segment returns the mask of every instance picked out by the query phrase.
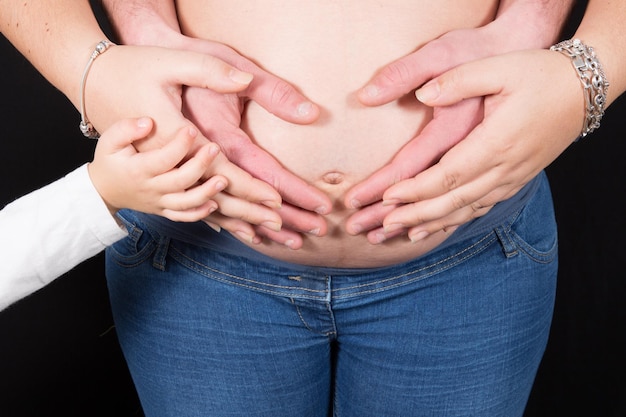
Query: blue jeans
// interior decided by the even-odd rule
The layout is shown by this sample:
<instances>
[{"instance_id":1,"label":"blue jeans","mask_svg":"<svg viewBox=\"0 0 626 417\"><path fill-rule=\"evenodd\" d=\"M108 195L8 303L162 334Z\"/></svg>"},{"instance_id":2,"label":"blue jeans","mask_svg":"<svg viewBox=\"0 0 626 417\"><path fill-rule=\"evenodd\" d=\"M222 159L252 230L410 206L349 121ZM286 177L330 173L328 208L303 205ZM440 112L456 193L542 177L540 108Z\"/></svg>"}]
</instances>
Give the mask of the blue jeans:
<instances>
[{"instance_id":1,"label":"blue jeans","mask_svg":"<svg viewBox=\"0 0 626 417\"><path fill-rule=\"evenodd\" d=\"M221 416L322 417L331 414L338 417L481 416L521 417L548 338L556 285L557 261L556 229L549 188L546 180L527 204L494 229L400 265L376 269L347 269L315 268L278 262L246 259L178 241L138 221L131 211L122 215L130 230L129 237L107 250L107 275L118 336L146 416Z\"/></svg>"}]
</instances>

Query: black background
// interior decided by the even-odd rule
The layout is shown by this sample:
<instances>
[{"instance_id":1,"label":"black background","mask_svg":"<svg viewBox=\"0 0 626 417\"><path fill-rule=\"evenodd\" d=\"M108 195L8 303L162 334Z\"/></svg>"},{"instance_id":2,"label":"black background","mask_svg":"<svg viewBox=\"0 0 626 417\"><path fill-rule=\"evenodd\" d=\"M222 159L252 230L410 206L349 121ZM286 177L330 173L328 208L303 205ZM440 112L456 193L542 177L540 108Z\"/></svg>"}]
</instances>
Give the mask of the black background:
<instances>
[{"instance_id":1,"label":"black background","mask_svg":"<svg viewBox=\"0 0 626 417\"><path fill-rule=\"evenodd\" d=\"M623 97L610 107L599 130L591 136L569 148L547 171L551 180L560 231L560 268L556 307L549 344L529 402L525 417L626 417L626 256L621 232L626 232L623 203L626 188L625 179L626 124L622 121L626 110L626 101ZM0 415L6 417L47 416L142 416L138 400L118 345L109 308L103 269L103 256L99 255L83 264L42 290L0 313ZM92 158L94 142L84 139L78 130L79 115L66 98L43 79L32 67L4 38L0 37L0 118L0 207L20 196L62 176ZM575 23L584 9L585 2L578 2L571 21Z\"/></svg>"}]
</instances>

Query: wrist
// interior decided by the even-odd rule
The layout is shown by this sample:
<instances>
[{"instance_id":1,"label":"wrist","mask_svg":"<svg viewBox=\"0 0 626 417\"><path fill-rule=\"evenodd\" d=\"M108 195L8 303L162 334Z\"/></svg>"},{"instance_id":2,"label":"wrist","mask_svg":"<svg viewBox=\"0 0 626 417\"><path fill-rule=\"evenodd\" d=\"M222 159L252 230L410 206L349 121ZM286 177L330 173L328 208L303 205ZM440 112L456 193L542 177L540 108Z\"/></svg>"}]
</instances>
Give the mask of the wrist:
<instances>
[{"instance_id":1,"label":"wrist","mask_svg":"<svg viewBox=\"0 0 626 417\"><path fill-rule=\"evenodd\" d=\"M579 30L575 33L574 38L580 39L592 47L602 64L607 79L610 80L611 86L608 90L606 98L605 108L607 108L619 97L626 91L626 61L622 52L624 47L619 41L619 37L607 36L603 34L597 34L597 30Z\"/></svg>"},{"instance_id":2,"label":"wrist","mask_svg":"<svg viewBox=\"0 0 626 417\"><path fill-rule=\"evenodd\" d=\"M107 40L103 40L96 45L86 65L82 76L79 95L80 103L80 108L79 108L81 119L79 126L81 131L87 138L93 139L97 139L101 136L89 120L86 113L85 96L85 88L88 74L93 63L97 58L108 50L113 44Z\"/></svg>"},{"instance_id":3,"label":"wrist","mask_svg":"<svg viewBox=\"0 0 626 417\"><path fill-rule=\"evenodd\" d=\"M177 20L174 2L155 2L145 5L137 5L133 2L114 0L104 0L103 5L118 42L130 45L175 47L180 36L180 27Z\"/></svg>"},{"instance_id":4,"label":"wrist","mask_svg":"<svg viewBox=\"0 0 626 417\"><path fill-rule=\"evenodd\" d=\"M87 164L87 168L90 180L94 188L110 213L114 217L120 209L112 204L106 196L105 188L99 180L98 170L95 169L93 162Z\"/></svg>"},{"instance_id":5,"label":"wrist","mask_svg":"<svg viewBox=\"0 0 626 417\"><path fill-rule=\"evenodd\" d=\"M609 83L605 75L603 68L592 47L588 46L578 39L573 39L564 41L552 46L550 50L559 52L569 58L577 75L581 82L584 101L585 117L579 138L585 137L599 127L604 112Z\"/></svg>"},{"instance_id":6,"label":"wrist","mask_svg":"<svg viewBox=\"0 0 626 417\"><path fill-rule=\"evenodd\" d=\"M571 8L566 6L572 2L565 1L550 5L551 1L542 3L517 1L512 4L499 10L496 19L484 27L489 34L497 53L504 53L518 50L531 49L544 49L549 47L557 41Z\"/></svg>"},{"instance_id":7,"label":"wrist","mask_svg":"<svg viewBox=\"0 0 626 417\"><path fill-rule=\"evenodd\" d=\"M110 204L103 198L102 199L102 200L107 208L112 217L114 217L115 219L117 212L120 210Z\"/></svg>"}]
</instances>

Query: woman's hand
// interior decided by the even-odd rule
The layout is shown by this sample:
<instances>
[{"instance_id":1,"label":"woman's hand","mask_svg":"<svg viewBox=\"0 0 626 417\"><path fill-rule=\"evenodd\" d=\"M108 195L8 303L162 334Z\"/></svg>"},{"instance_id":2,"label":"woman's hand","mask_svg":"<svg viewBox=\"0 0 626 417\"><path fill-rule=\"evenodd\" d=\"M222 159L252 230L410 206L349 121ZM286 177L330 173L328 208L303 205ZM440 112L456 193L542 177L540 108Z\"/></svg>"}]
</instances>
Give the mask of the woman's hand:
<instances>
[{"instance_id":1,"label":"woman's hand","mask_svg":"<svg viewBox=\"0 0 626 417\"><path fill-rule=\"evenodd\" d=\"M119 46L112 47L95 61L88 76L86 92L86 111L96 129L102 131L119 119L147 115L155 121L155 128L148 138L134 143L140 152L162 148L173 138L180 129L191 124L183 114L183 85L200 87L221 94L237 92L246 88L251 80L251 74L240 71L219 59L199 53L155 47ZM258 241L253 225L270 225L273 232L278 231L282 222L276 210L282 205L282 199L272 186L255 178L229 161L221 152L212 165L218 169L206 173L206 178L218 174L226 178L229 186L213 199L218 202L220 214L234 220L227 224L229 230L252 241ZM190 158L209 142L205 136L198 135L189 153Z\"/></svg>"},{"instance_id":2,"label":"woman's hand","mask_svg":"<svg viewBox=\"0 0 626 417\"><path fill-rule=\"evenodd\" d=\"M434 79L416 92L417 97L428 106L450 106L470 98L484 96L484 120L473 129L464 140L447 152L437 164L412 178L402 181L390 187L383 195L383 205L394 207L384 218L384 233L391 233L408 229L408 236L413 241L418 241L437 231L451 229L487 212L497 203L511 197L562 153L579 136L584 116L584 103L580 82L567 57L556 52L545 50L527 50L484 59L462 65Z\"/></svg>"}]
</instances>

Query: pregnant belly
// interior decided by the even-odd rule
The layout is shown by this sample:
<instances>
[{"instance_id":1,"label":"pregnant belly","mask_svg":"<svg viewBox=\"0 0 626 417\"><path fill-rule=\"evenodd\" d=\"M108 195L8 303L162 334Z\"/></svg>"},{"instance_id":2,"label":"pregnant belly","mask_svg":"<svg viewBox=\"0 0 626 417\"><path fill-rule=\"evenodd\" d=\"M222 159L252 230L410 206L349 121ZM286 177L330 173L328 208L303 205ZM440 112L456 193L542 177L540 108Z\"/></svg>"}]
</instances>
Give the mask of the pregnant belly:
<instances>
[{"instance_id":1,"label":"pregnant belly","mask_svg":"<svg viewBox=\"0 0 626 417\"><path fill-rule=\"evenodd\" d=\"M405 234L379 245L372 245L364 235L353 236L346 233L346 221L355 210L346 208L343 202L345 194L348 190L388 163L404 144L415 136L431 117L431 111L412 98L377 107L365 107L352 98L349 92L338 100L336 92L333 96L323 97L318 96L316 102L321 103L322 114L319 120L312 124L303 126L287 123L271 115L254 103L250 103L244 115L243 127L255 142L274 156L290 171L327 194L333 202L333 211L324 217L328 225L328 233L325 237L305 236L303 248L295 251L271 242L252 247L265 254L285 261L311 265L339 267L372 267L388 265L412 259L432 249L448 236L443 232L431 236L422 242L413 245Z\"/></svg>"},{"instance_id":2,"label":"pregnant belly","mask_svg":"<svg viewBox=\"0 0 626 417\"><path fill-rule=\"evenodd\" d=\"M499 2L479 0L464 1L448 0L435 2L422 0L369 1L263 2L205 0L201 1L177 1L180 24L185 34L226 44L272 73L292 84L321 108L321 116L314 124L304 126L288 123L273 116L252 101L247 104L242 126L256 143L273 155L287 169L327 194L334 204L332 213L326 216L329 231L325 237L305 236L303 248L295 251L271 242L253 246L257 251L282 260L303 264L339 267L371 267L387 265L412 259L432 249L447 237L442 231L416 244L412 244L405 234L380 245L369 244L365 236L352 236L346 233L345 222L354 212L342 204L348 190L388 163L406 143L418 133L432 116L430 109L420 105L412 94L383 106L368 108L358 102L355 93L385 65L414 51L427 42L453 29L481 26L493 18Z\"/></svg>"}]
</instances>

